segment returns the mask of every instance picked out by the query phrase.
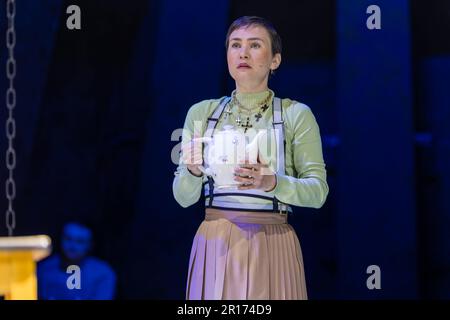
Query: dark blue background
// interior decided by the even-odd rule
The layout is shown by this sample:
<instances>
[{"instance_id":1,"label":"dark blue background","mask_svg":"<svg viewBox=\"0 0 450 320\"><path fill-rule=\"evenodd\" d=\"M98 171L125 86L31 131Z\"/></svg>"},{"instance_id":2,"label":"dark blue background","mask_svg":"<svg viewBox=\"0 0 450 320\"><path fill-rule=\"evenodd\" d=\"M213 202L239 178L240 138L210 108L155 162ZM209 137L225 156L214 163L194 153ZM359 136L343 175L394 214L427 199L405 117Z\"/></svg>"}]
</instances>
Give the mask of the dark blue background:
<instances>
[{"instance_id":1,"label":"dark blue background","mask_svg":"<svg viewBox=\"0 0 450 320\"><path fill-rule=\"evenodd\" d=\"M247 1L228 0L206 1L157 0L151 1L86 0L82 1L18 1L16 18L17 106L14 112L17 124L17 136L14 142L18 155L16 171L17 197L14 203L17 214L16 234L50 234L57 245L62 224L73 218L94 224L96 236L95 254L109 261L118 273L118 298L183 298L191 241L203 215L201 202L187 209L181 208L173 198L171 185L176 164L171 162L171 150L179 142L170 140L174 130L182 127L188 108L196 102L229 94L234 87L227 70L224 43L227 26L241 15L260 15L272 20L283 38L283 64L269 85L279 97L288 97L310 105L320 126L330 191L326 204L320 209L297 208L290 221L299 235L304 255L309 297L313 299L450 298L450 209L448 199L450 188L450 125L450 43L450 3L446 1L395 0ZM373 3L381 7L382 30L368 30L366 8ZM82 30L68 30L66 8L72 4L80 5ZM368 290L366 267L377 264L381 269L381 290ZM3 66L0 81L0 119L6 120L5 93L7 84ZM6 32L5 0L0 6L0 36ZM5 36L1 36L0 62L6 62ZM6 212L7 203L4 195L0 201L0 212ZM7 179L6 165L1 165L1 182ZM0 150L6 150L6 136L0 136ZM6 227L0 222L0 235L7 235ZM0 162L5 164L5 152L0 152Z\"/></svg>"}]
</instances>

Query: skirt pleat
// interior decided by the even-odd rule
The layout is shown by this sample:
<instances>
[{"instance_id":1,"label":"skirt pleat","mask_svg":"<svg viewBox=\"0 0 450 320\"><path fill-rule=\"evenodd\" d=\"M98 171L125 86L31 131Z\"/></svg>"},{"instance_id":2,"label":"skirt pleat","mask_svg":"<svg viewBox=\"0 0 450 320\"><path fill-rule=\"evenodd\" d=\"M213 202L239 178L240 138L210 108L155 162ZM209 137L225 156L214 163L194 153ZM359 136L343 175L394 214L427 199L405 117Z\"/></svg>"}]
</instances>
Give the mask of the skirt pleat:
<instances>
[{"instance_id":1,"label":"skirt pleat","mask_svg":"<svg viewBox=\"0 0 450 320\"><path fill-rule=\"evenodd\" d=\"M291 280L290 285L291 295L296 297L299 296L299 289L301 285L300 280L300 274L302 271L302 269L299 264L297 258L297 254L293 255L287 255L287 259L289 264L289 270L293 270L292 273L293 276ZM292 240L292 238L290 242L289 238L285 239L285 243L288 252L295 252L295 246ZM297 266L299 266L299 270L297 272Z\"/></svg>"},{"instance_id":2,"label":"skirt pleat","mask_svg":"<svg viewBox=\"0 0 450 320\"><path fill-rule=\"evenodd\" d=\"M191 300L211 299L216 300L248 300L307 299L303 260L299 240L293 228L288 224L267 224L235 223L223 218L201 223L194 238L190 257L186 290L186 299Z\"/></svg>"},{"instance_id":3,"label":"skirt pleat","mask_svg":"<svg viewBox=\"0 0 450 320\"><path fill-rule=\"evenodd\" d=\"M266 300L270 298L270 289L266 279L269 279L270 274L269 269L269 263L261 263L268 261L268 250L266 233L260 231L261 227L257 225L253 225L250 232L253 234L253 241L250 241L249 246L249 260L248 273L249 275L247 299L251 299Z\"/></svg>"},{"instance_id":4,"label":"skirt pleat","mask_svg":"<svg viewBox=\"0 0 450 320\"><path fill-rule=\"evenodd\" d=\"M216 257L215 255L216 263L216 269L215 267L216 277L213 283L213 290L214 294L211 299L221 299L224 285L225 281L226 269L227 262L230 242L230 237L232 228L232 224L227 224L222 221L217 221L214 223L206 223L204 224L214 225L216 229ZM202 298L205 299L205 297Z\"/></svg>"}]
</instances>

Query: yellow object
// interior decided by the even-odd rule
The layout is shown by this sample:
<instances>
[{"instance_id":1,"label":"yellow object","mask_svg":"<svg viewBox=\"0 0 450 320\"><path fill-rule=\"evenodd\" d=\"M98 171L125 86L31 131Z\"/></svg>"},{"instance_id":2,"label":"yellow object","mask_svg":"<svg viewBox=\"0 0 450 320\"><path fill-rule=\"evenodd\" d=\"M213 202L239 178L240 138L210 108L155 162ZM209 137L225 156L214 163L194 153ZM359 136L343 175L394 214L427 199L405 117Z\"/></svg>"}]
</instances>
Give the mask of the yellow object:
<instances>
[{"instance_id":1,"label":"yellow object","mask_svg":"<svg viewBox=\"0 0 450 320\"><path fill-rule=\"evenodd\" d=\"M37 300L37 295L36 262L48 256L51 251L51 240L48 236L42 235L37 236L9 237L0 237L0 296L4 296L5 300Z\"/></svg>"}]
</instances>

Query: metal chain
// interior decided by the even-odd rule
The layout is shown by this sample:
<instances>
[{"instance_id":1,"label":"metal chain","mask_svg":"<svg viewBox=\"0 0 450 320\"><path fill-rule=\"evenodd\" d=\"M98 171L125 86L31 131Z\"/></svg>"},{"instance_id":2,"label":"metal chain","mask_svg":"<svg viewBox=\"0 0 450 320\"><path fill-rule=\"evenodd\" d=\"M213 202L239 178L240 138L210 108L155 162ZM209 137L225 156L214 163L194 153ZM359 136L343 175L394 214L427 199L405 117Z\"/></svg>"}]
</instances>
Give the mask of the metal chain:
<instances>
[{"instance_id":1,"label":"metal chain","mask_svg":"<svg viewBox=\"0 0 450 320\"><path fill-rule=\"evenodd\" d=\"M5 184L6 196L8 200L8 207L6 213L6 224L8 231L8 235L12 237L16 222L15 212L13 208L13 201L16 195L16 187L13 175L13 171L16 166L16 155L13 143L16 133L16 125L13 116L13 111L16 105L16 92L14 86L14 81L16 73L16 62L14 58L14 50L16 39L16 34L14 24L16 9L15 0L7 0L6 7L8 26L6 33L6 44L8 51L8 58L6 64L6 74L9 81L9 86L6 92L6 103L8 111L8 117L6 121L6 134L8 141L8 147L6 153L6 164L9 174Z\"/></svg>"}]
</instances>

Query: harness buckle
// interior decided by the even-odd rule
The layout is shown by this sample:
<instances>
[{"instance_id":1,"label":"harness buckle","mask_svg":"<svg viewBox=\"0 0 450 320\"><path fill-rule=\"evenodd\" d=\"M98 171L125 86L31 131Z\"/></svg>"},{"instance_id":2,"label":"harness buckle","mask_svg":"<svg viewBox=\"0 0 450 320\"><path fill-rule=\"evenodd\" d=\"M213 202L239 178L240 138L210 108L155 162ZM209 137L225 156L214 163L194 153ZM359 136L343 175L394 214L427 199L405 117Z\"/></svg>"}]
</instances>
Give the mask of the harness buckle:
<instances>
[{"instance_id":1,"label":"harness buckle","mask_svg":"<svg viewBox=\"0 0 450 320\"><path fill-rule=\"evenodd\" d=\"M278 204L279 214L282 215L287 215L288 213L288 206L286 204L280 203Z\"/></svg>"}]
</instances>

